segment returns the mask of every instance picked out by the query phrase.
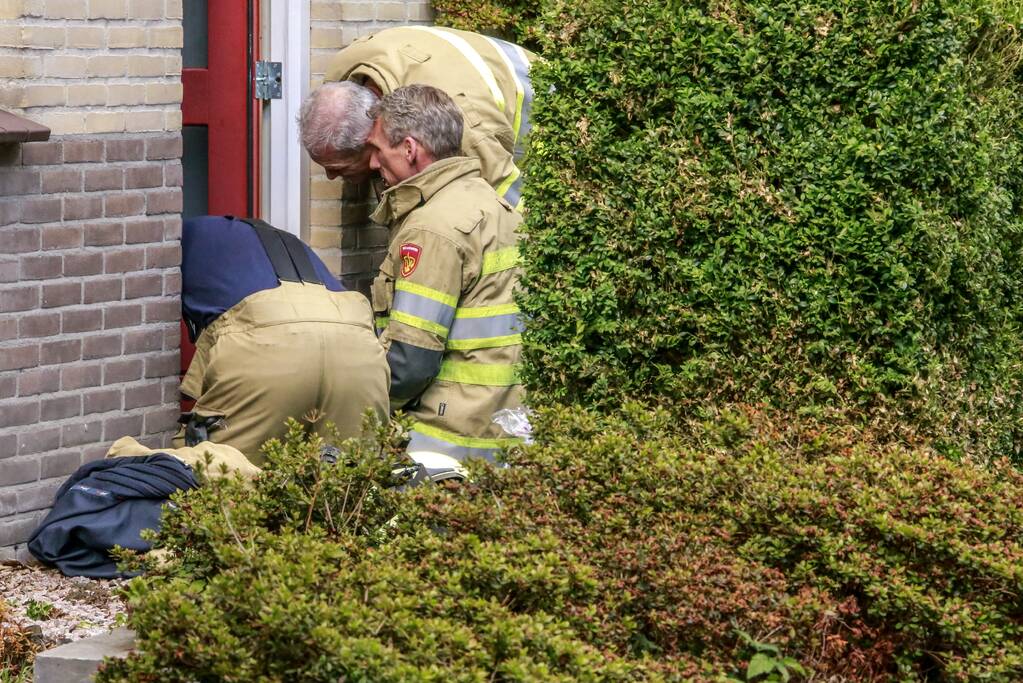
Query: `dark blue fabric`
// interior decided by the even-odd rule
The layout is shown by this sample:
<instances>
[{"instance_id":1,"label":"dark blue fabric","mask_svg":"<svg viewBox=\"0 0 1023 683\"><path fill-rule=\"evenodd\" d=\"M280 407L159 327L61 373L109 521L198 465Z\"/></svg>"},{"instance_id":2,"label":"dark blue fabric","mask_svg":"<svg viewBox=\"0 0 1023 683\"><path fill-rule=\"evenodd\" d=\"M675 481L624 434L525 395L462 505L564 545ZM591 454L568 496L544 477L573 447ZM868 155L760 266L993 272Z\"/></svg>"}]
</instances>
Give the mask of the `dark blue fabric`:
<instances>
[{"instance_id":1,"label":"dark blue fabric","mask_svg":"<svg viewBox=\"0 0 1023 683\"><path fill-rule=\"evenodd\" d=\"M46 564L55 565L66 575L108 578L121 576L108 552L114 545L141 551L149 550L149 543L141 539L141 530L159 528L162 506L173 492L198 487L191 468L169 455L160 453L146 456L110 458L87 463L79 468L57 492L53 508L29 539L28 548L35 557Z\"/></svg>"},{"instance_id":2,"label":"dark blue fabric","mask_svg":"<svg viewBox=\"0 0 1023 683\"><path fill-rule=\"evenodd\" d=\"M184 220L182 234L182 308L184 317L194 326L197 335L223 313L251 294L280 286L273 267L254 229L249 225L231 216L202 216ZM327 290L344 291L343 287L311 249L306 247L314 268Z\"/></svg>"},{"instance_id":3,"label":"dark blue fabric","mask_svg":"<svg viewBox=\"0 0 1023 683\"><path fill-rule=\"evenodd\" d=\"M421 394L433 381L439 372L444 352L424 348L392 339L387 355L387 361L391 371L391 383L389 392L391 399L404 401L406 405Z\"/></svg>"}]
</instances>

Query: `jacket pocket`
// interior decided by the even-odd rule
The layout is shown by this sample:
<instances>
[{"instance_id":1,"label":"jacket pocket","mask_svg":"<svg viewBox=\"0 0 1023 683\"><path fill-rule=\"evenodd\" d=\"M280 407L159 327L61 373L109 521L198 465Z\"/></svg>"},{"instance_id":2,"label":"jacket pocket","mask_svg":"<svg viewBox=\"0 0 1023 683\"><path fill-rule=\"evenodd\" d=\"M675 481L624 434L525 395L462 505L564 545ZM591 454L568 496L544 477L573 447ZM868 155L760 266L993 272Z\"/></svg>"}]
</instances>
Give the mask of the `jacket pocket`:
<instances>
[{"instance_id":1,"label":"jacket pocket","mask_svg":"<svg viewBox=\"0 0 1023 683\"><path fill-rule=\"evenodd\" d=\"M374 280L371 287L371 301L376 328L378 335L386 324L386 319L393 303L395 279L390 259L386 259L381 265L379 274Z\"/></svg>"}]
</instances>

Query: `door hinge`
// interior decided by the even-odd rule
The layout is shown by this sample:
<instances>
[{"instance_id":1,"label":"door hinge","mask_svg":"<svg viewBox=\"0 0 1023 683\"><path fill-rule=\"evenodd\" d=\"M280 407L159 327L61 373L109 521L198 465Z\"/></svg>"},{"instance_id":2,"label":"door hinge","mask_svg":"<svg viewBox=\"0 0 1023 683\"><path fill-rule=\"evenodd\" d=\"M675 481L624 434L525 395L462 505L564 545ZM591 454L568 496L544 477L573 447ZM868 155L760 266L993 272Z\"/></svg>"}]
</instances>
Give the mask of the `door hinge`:
<instances>
[{"instance_id":1,"label":"door hinge","mask_svg":"<svg viewBox=\"0 0 1023 683\"><path fill-rule=\"evenodd\" d=\"M280 99L282 96L282 65L280 62L258 61L255 64L255 97L258 99Z\"/></svg>"}]
</instances>

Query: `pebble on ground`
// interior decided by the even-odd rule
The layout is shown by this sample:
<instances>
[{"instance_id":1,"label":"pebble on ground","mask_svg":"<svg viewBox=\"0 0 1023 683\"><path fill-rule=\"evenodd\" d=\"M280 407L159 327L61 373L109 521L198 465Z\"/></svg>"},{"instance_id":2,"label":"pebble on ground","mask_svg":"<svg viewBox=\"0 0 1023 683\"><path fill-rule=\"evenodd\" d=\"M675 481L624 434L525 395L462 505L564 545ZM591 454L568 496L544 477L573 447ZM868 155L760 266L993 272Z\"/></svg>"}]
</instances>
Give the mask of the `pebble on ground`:
<instances>
[{"instance_id":1,"label":"pebble on ground","mask_svg":"<svg viewBox=\"0 0 1023 683\"><path fill-rule=\"evenodd\" d=\"M126 612L125 604L113 591L127 581L122 579L102 580L64 576L59 570L38 565L26 565L15 562L0 563L0 597L10 609L9 618L31 629L44 649L107 632L116 625L118 617Z\"/></svg>"}]
</instances>

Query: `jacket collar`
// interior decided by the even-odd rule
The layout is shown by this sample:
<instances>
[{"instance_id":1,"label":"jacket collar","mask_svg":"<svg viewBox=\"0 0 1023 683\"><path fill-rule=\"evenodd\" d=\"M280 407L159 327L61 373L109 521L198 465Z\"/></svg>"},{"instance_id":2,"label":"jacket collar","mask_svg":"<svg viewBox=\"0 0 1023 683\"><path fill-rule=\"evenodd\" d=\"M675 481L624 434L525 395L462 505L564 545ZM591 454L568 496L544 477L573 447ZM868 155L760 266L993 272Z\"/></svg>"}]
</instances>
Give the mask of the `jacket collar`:
<instances>
[{"instance_id":1,"label":"jacket collar","mask_svg":"<svg viewBox=\"0 0 1023 683\"><path fill-rule=\"evenodd\" d=\"M370 218L379 225L389 225L404 218L410 212L429 201L436 193L455 180L465 177L479 177L481 167L478 159L467 157L452 157L435 162L421 172L388 189L381 195L379 205Z\"/></svg>"}]
</instances>

